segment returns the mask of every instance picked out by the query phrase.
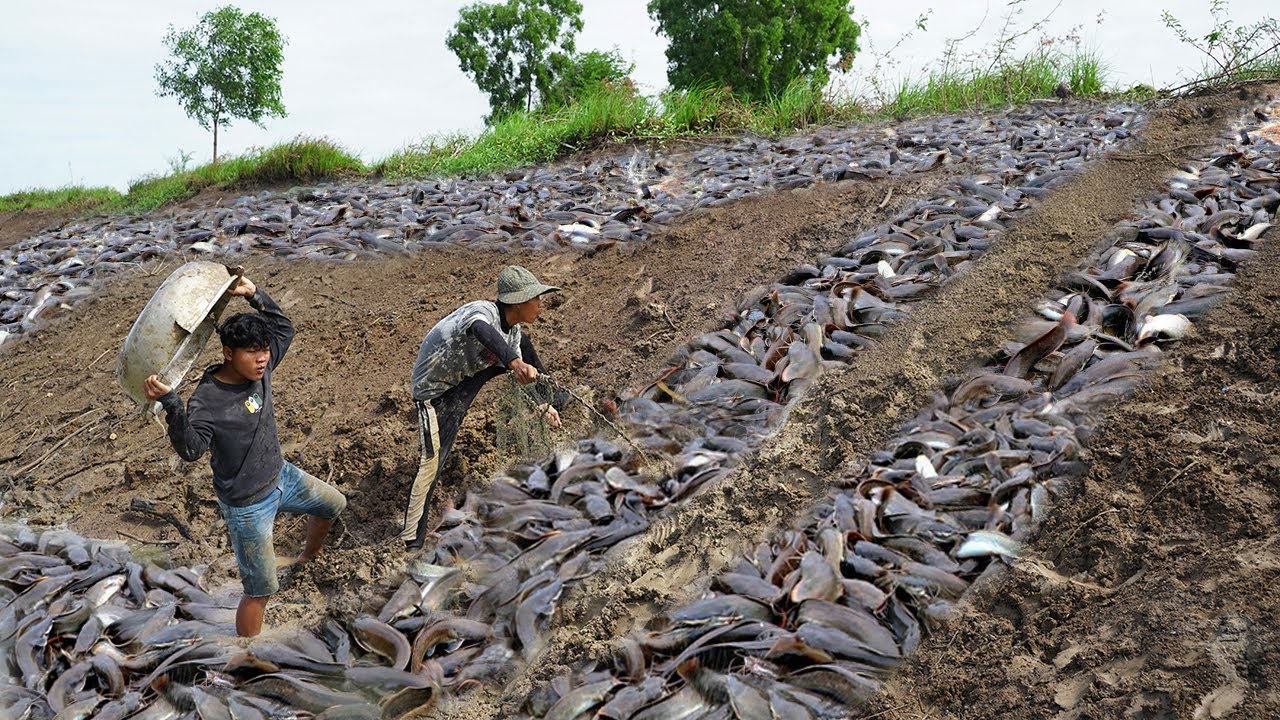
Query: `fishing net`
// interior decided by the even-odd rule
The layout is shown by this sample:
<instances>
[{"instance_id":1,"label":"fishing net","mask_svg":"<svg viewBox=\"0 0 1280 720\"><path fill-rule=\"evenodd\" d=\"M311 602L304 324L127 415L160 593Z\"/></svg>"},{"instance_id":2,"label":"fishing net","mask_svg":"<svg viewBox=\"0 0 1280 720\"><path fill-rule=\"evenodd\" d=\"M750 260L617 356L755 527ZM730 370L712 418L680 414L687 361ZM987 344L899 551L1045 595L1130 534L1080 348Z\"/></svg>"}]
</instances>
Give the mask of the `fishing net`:
<instances>
[{"instance_id":1,"label":"fishing net","mask_svg":"<svg viewBox=\"0 0 1280 720\"><path fill-rule=\"evenodd\" d=\"M523 461L548 455L558 445L575 439L592 437L598 434L620 441L637 453L641 465L658 467L653 458L638 447L622 426L600 411L594 390L586 386L567 387L547 373L540 373L537 381L531 386L521 386L512 375L507 375L499 397L495 439L498 452L510 460ZM553 398L561 408L559 412L562 425L558 430L551 427L536 398Z\"/></svg>"}]
</instances>

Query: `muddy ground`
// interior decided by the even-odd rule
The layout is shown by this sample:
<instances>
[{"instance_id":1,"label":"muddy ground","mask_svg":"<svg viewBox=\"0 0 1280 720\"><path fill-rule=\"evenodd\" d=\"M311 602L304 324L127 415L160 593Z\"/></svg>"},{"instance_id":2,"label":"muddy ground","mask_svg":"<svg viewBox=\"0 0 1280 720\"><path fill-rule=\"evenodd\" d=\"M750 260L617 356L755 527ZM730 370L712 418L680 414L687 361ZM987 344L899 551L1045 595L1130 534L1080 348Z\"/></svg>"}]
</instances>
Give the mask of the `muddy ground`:
<instances>
[{"instance_id":1,"label":"muddy ground","mask_svg":"<svg viewBox=\"0 0 1280 720\"><path fill-rule=\"evenodd\" d=\"M797 519L797 510L818 499L847 466L861 460L887 438L940 388L954 386L966 370L985 362L1062 273L1075 268L1100 247L1113 224L1131 215L1135 204L1164 190L1165 179L1179 160L1199 157L1238 116L1239 97L1183 102L1155 111L1136 142L1092 167L1087 173L1053 194L1009 231L975 266L913 309L911 318L887 334L844 369L824 374L791 410L789 421L732 475L686 503L650 533L649 538L615 554L607 569L566 592L548 651L529 671L531 681L547 680L568 670L567 659L606 655L614 636L642 629L661 611L698 597L713 576L773 532ZM499 701L482 700L474 717L499 717L512 710L531 686L513 682Z\"/></svg>"},{"instance_id":2,"label":"muddy ground","mask_svg":"<svg viewBox=\"0 0 1280 720\"><path fill-rule=\"evenodd\" d=\"M1271 595L1280 567L1275 441L1277 252L1271 247L1243 278L1241 290L1199 337L1171 350L1167 368L1140 397L1107 415L1090 447L1091 472L1042 529L1030 560L980 586L951 623L933 636L867 716L897 718L1271 717L1280 711L1276 688L1277 602ZM308 622L325 605L344 613L365 609L395 581L404 558L394 536L418 452L407 378L418 344L429 326L461 302L489 296L498 269L515 261L564 289L531 334L554 375L601 401L657 374L676 346L711 328L739 295L834 247L947 178L939 174L888 182L823 185L699 213L639 247L564 255L434 252L398 260L320 265L252 260L248 274L274 295L298 326L298 338L276 377L279 421L286 457L341 488L352 499L333 549L270 607L268 623ZM449 715L499 718L530 686L706 586L712 572L758 538L786 524L848 464L876 447L934 391L986 357L1052 281L1092 251L1136 201L1158 190L1178 159L1193 157L1258 94L1183 101L1157 111L1137 142L1056 193L977 263L846 370L826 375L792 412L788 424L734 475L615 556L603 574L566 594L546 652L505 694L466 698ZM128 276L0 358L0 516L67 525L89 536L129 539L179 563L210 565L210 578L235 592L234 569L203 462L182 464L167 447L159 424L140 419L114 383L114 354L137 313L177 260ZM459 436L442 494L455 500L513 458L494 438L505 421L501 380L484 391ZM190 526L194 540L185 540L173 526L126 510L132 497L151 499ZM595 424L580 407L553 440L569 440ZM278 524L278 549L287 555L300 539L297 520Z\"/></svg>"},{"instance_id":3,"label":"muddy ground","mask_svg":"<svg viewBox=\"0 0 1280 720\"><path fill-rule=\"evenodd\" d=\"M1280 712L1280 534L1280 431L1276 423L1280 389L1280 239L1274 232L1262 254L1242 275L1233 299L1214 313L1195 339L1170 352L1166 366L1137 397L1106 415L1091 443L1090 471L1040 530L1029 558L977 587L960 612L925 645L880 703L891 720L1030 717L1063 720L1094 718L1273 718Z\"/></svg>"},{"instance_id":4,"label":"muddy ground","mask_svg":"<svg viewBox=\"0 0 1280 720\"><path fill-rule=\"evenodd\" d=\"M268 621L288 622L326 605L353 612L376 600L367 583L396 580L403 557L397 531L417 461L416 419L409 391L409 375L421 339L435 322L463 302L493 296L497 273L505 264L521 263L564 292L549 296L543 317L530 332L546 367L562 382L578 387L583 397L602 402L663 370L667 358L688 338L719 326L719 319L742 293L815 256L857 229L881 221L944 178L936 173L882 184L845 181L699 213L647 244L589 254L516 254L454 250L423 253L410 258L345 264L289 263L250 258L246 274L271 293L297 326L297 336L274 381L282 445L286 458L340 488L351 500L328 561L317 565L273 606ZM45 524L65 523L88 536L137 541L178 563L210 565L212 582L230 581L234 563L209 485L207 460L184 464L168 446L159 423L144 420L114 382L116 353L130 326L152 293L181 260L175 259L114 280L98 297L55 319L52 326L6 352L0 372L0 469L4 516ZM502 401L511 395L509 382L500 378L485 388L461 430L438 497L454 501L517 457L521 442L497 443L500 428L510 430ZM567 427L545 438L553 443L591 435L596 416L574 403L566 414ZM191 541L169 524L127 510L134 497L149 500L190 527ZM276 543L281 556L297 551L301 519L279 524ZM179 392L184 396L204 366L218 358L212 343ZM541 428L532 427L524 439L536 450L543 440Z\"/></svg>"},{"instance_id":5,"label":"muddy ground","mask_svg":"<svg viewBox=\"0 0 1280 720\"><path fill-rule=\"evenodd\" d=\"M0 212L0 251L17 243L50 228L55 228L77 217L77 213L73 211L50 209L29 208L20 210Z\"/></svg>"}]
</instances>

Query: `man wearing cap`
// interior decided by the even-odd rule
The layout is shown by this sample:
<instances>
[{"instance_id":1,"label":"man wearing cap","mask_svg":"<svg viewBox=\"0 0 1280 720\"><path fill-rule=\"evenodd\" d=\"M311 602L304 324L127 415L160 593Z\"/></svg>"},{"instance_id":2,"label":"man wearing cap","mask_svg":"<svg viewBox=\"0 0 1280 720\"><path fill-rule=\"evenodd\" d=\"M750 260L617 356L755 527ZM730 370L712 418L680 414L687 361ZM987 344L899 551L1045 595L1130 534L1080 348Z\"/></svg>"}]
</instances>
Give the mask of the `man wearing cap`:
<instances>
[{"instance_id":1,"label":"man wearing cap","mask_svg":"<svg viewBox=\"0 0 1280 720\"><path fill-rule=\"evenodd\" d=\"M510 371L521 385L534 384L543 368L528 336L522 333L521 325L535 322L541 314L541 295L561 289L540 283L530 271L520 266L508 266L499 273L497 302L484 300L467 303L453 311L432 328L422 342L412 374L412 390L418 412L421 455L419 469L410 490L401 538L410 550L423 547L431 495L464 417L479 390L489 379ZM551 398L533 389L541 411L552 427L560 427L560 418Z\"/></svg>"}]
</instances>

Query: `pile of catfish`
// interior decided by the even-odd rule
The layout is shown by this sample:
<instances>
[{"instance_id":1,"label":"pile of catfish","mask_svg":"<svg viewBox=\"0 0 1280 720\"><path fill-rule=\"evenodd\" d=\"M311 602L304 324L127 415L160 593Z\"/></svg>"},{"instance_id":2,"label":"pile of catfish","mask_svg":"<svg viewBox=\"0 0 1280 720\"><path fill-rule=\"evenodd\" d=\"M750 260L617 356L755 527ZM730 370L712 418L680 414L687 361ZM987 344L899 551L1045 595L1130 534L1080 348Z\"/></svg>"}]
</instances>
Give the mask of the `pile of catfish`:
<instances>
[{"instance_id":1,"label":"pile of catfish","mask_svg":"<svg viewBox=\"0 0 1280 720\"><path fill-rule=\"evenodd\" d=\"M1094 146L1125 139L1130 109L1100 114L1087 107L1051 105L997 116L946 117L885 127L855 126L776 140L749 138L667 153L639 147L595 156L584 164L522 170L478 179L431 180L371 185L335 185L289 193L265 192L240 198L227 207L157 212L139 217L112 216L76 221L0 250L0 348L38 331L53 315L92 295L109 276L166 257L218 259L261 252L284 258L341 261L390 256L447 245L481 249L517 248L590 251L647 238L655 229L696 208L719 206L749 195L848 178L872 179L926 171L960 162L989 149L1030 141L1040 153L1076 155L1062 144L1083 134ZM1050 172L1031 187L1042 191L1056 176Z\"/></svg>"},{"instance_id":2,"label":"pile of catfish","mask_svg":"<svg viewBox=\"0 0 1280 720\"><path fill-rule=\"evenodd\" d=\"M136 561L124 547L59 532L12 528L0 535L0 673L14 683L0 692L3 717L180 717L393 717L482 685L501 689L525 664L538 662L561 595L692 493L719 479L784 417L786 407L817 375L852 356L910 309L912 300L974 259L1046 187L1079 172L1118 125L1102 110L1067 140L1072 126L1029 121L1014 144L986 147L969 157L979 171L741 301L737 316L722 330L696 338L672 360L670 369L620 405L619 418L639 447L599 437L580 441L535 464L517 466L445 516L436 544L409 563L405 580L376 616L327 620L321 627L250 642L233 637L231 601L212 598L195 573ZM1033 529L1065 482L1082 471L1078 451L1098 408L1131 392L1167 343L1176 342L1228 287L1234 272L1271 225L1280 199L1280 147L1247 125L1218 152L1182 168L1165 195L1143 205L1111 234L1112 245L1037 308L1024 333L1004 346L994 362L935 400L864 466L832 479L833 492L799 522L716 579L709 595L667 613L660 629L621 639L610 658L582 658L577 671L534 690L523 707L527 717L687 718L842 717L864 704L884 677L979 576L1019 553L1019 540ZM657 475L644 468L646 456L658 456L671 471Z\"/></svg>"},{"instance_id":3,"label":"pile of catfish","mask_svg":"<svg viewBox=\"0 0 1280 720\"><path fill-rule=\"evenodd\" d=\"M585 658L580 670L540 687L527 698L524 717L656 720L660 718L844 718L855 712L875 713L868 705L888 673L918 646L924 633L947 615L973 581L1021 554L1020 540L1033 531L1067 482L1084 472L1079 453L1101 409L1131 394L1162 355L1161 345L1178 341L1228 291L1237 266L1252 256L1280 207L1280 123L1242 127L1213 155L1181 167L1164 196L1145 203L1111 233L1111 244L1082 269L1072 273L990 364L939 395L865 464L829 481L835 489L802 520L716 577L707 595L665 614L658 629L622 639L609 658Z\"/></svg>"},{"instance_id":4,"label":"pile of catfish","mask_svg":"<svg viewBox=\"0 0 1280 720\"><path fill-rule=\"evenodd\" d=\"M1031 111L983 121L942 120L929 127L902 127L877 140L881 152L899 159L900 148L941 147L934 162L968 161L980 171L853 240L834 255L790 274L773 288L743 299L742 319L733 327L697 339L674 358L671 370L618 411L647 456L660 455L673 470L665 479L643 474L635 451L600 437L582 441L536 466L519 467L445 518L443 533L378 616L330 623L315 635L299 634L287 651L280 643L258 642L246 648L230 639L230 607L217 607L189 571L140 568L133 574L154 583L107 595L80 580L63 596L35 575L21 575L29 584L12 588L31 602L62 600L70 614L86 624L37 622L40 612L15 616L14 655L48 672L13 667L29 689L15 700L38 717L52 676L64 665L81 668L46 702L49 710L86 706L109 716L141 702L158 713L278 702L316 712L325 702L393 714L403 709L399 703L373 709L357 688L375 687L374 697L399 693L422 705L442 690L501 681L520 659L536 656L542 629L564 587L599 569L605 551L644 531L670 505L723 474L781 418L781 409L827 364L846 359L916 296L980 255L1007 220L1027 210L1037 196L1079 171L1139 118L1130 110L1088 113ZM119 661L129 691L91 668L121 647L154 647L144 663ZM116 635L119 607L137 610L158 636ZM161 650L185 650L177 672ZM241 659L238 672L223 671L229 657ZM365 665L386 671L372 685ZM935 244L918 244L922 233L938 238ZM930 129L949 130L940 141ZM49 617L47 605L33 605Z\"/></svg>"}]
</instances>

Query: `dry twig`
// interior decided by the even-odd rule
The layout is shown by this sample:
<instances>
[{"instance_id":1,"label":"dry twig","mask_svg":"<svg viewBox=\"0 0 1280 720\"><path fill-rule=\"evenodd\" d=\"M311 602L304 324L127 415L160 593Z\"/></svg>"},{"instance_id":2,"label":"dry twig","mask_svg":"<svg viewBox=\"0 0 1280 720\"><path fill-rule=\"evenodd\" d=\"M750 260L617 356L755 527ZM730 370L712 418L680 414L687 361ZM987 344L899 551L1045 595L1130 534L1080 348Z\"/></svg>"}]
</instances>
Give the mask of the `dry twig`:
<instances>
[{"instance_id":1,"label":"dry twig","mask_svg":"<svg viewBox=\"0 0 1280 720\"><path fill-rule=\"evenodd\" d=\"M165 521L174 526L185 539L194 542L194 538L188 526L172 512L159 510L149 501L139 498L133 498L130 503L129 510L135 512L153 516Z\"/></svg>"}]
</instances>

